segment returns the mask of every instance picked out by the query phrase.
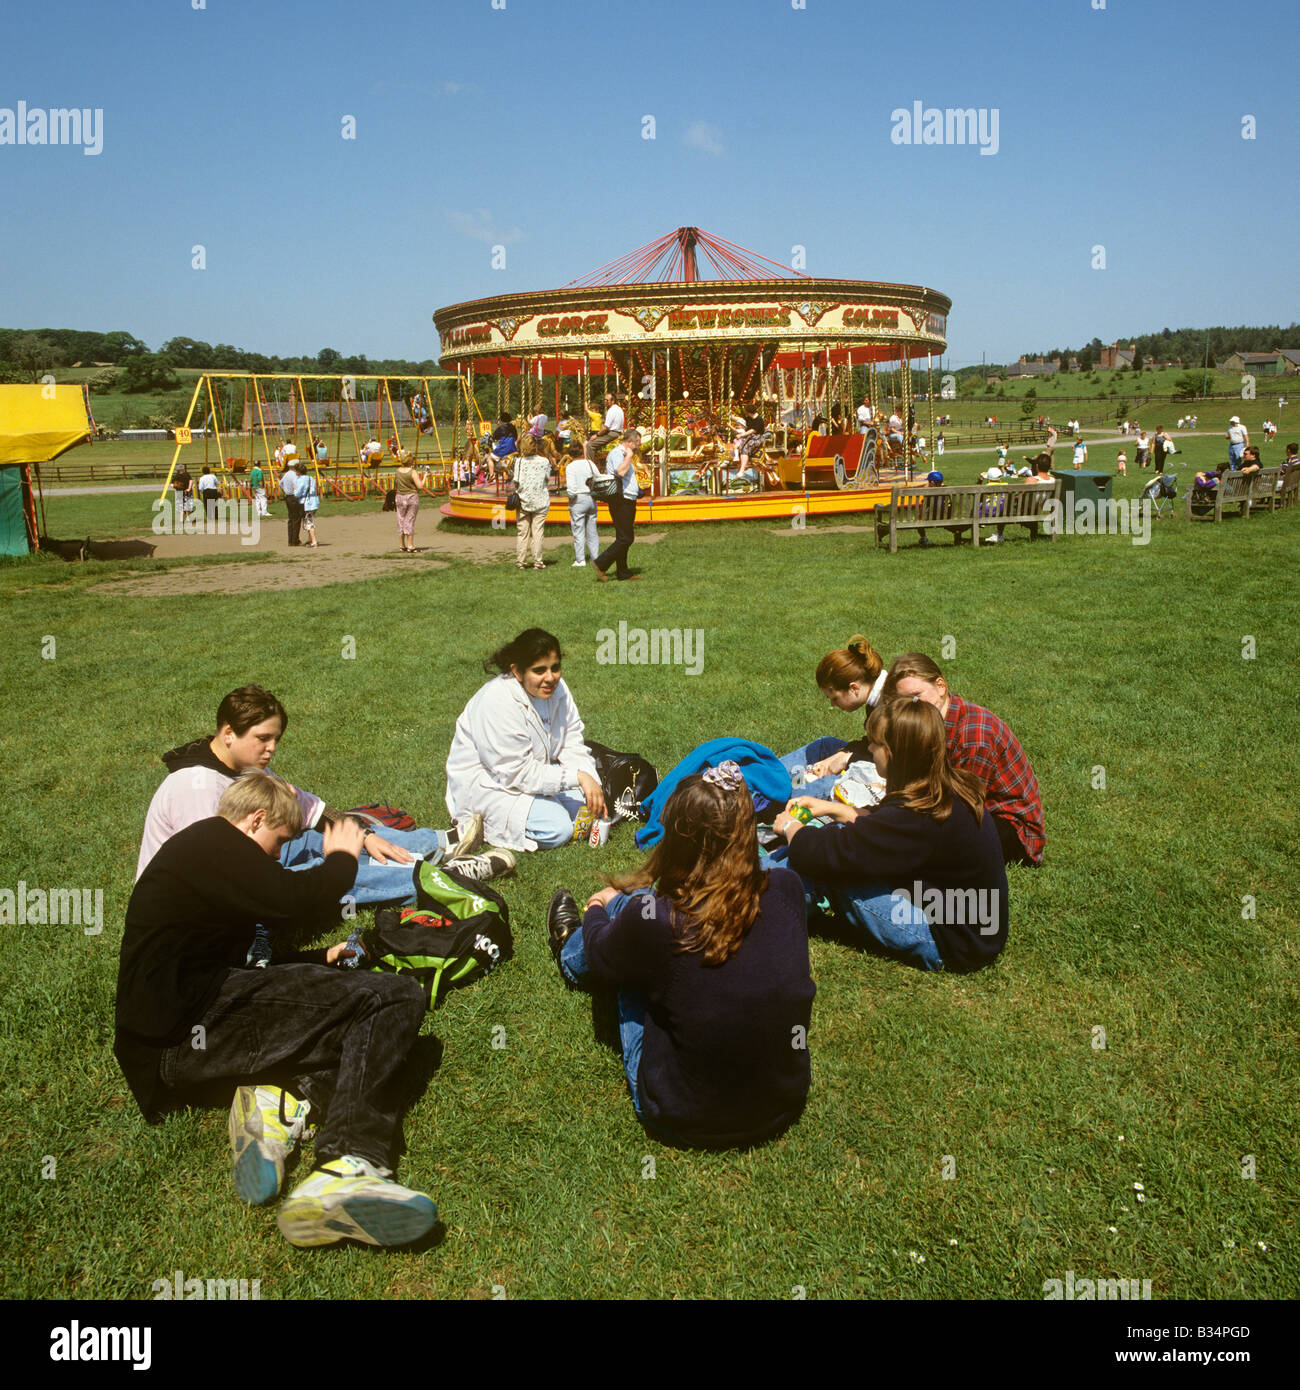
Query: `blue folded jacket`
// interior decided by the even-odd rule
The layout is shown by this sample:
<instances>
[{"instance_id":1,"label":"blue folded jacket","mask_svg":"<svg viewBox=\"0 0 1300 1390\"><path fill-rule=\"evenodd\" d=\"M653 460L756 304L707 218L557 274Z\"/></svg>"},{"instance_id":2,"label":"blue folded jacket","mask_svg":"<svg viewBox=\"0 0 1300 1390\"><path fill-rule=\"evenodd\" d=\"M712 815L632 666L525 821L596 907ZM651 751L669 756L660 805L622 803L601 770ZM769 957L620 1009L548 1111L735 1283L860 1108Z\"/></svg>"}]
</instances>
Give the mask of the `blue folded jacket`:
<instances>
[{"instance_id":1,"label":"blue folded jacket","mask_svg":"<svg viewBox=\"0 0 1300 1390\"><path fill-rule=\"evenodd\" d=\"M654 793L643 804L650 818L634 835L637 846L644 849L657 844L665 832L659 815L676 786L687 776L730 760L738 764L752 795L756 811L760 813L776 804L784 806L794 793L789 774L772 751L763 745L742 739L726 737L705 742L684 757L660 782Z\"/></svg>"}]
</instances>

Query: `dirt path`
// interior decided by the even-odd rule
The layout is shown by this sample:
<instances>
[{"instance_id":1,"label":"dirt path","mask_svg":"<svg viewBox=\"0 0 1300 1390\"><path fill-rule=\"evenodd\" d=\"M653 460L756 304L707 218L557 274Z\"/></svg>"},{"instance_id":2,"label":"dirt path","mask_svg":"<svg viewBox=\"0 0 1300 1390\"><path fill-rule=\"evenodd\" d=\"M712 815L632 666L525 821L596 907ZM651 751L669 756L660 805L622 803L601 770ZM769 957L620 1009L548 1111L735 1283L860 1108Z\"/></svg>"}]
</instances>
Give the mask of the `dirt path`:
<instances>
[{"instance_id":1,"label":"dirt path","mask_svg":"<svg viewBox=\"0 0 1300 1390\"><path fill-rule=\"evenodd\" d=\"M396 519L392 513L328 514L317 523L318 548L289 547L282 506L271 519L263 522L255 545L245 545L238 533L147 537L156 546L155 557L167 559L220 554L271 554L283 558L247 566L228 565L175 568L162 573L111 580L94 586L90 591L100 596L171 596L183 594L272 592L384 577L392 574L446 568L449 557L481 563L513 559L515 543L514 526L503 532L485 528L481 534L468 535L441 531L437 510L423 509L415 526L416 554L408 555L398 551ZM549 564L565 565L573 558L571 538L557 530L544 541ZM659 541L663 533L637 533L637 543Z\"/></svg>"}]
</instances>

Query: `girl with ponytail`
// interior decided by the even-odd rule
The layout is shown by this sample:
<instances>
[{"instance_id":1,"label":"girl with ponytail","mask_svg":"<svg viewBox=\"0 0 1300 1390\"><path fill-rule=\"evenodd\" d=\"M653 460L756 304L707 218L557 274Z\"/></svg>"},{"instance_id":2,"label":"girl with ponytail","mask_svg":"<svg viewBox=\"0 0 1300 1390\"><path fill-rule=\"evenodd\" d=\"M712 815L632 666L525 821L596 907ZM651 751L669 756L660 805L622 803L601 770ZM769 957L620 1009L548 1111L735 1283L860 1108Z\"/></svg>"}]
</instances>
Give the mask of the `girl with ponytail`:
<instances>
[{"instance_id":1,"label":"girl with ponytail","mask_svg":"<svg viewBox=\"0 0 1300 1390\"><path fill-rule=\"evenodd\" d=\"M885 664L864 636L856 633L843 648L834 650L823 657L816 668L815 679L820 690L834 708L847 712L876 707L887 675ZM865 738L852 743L833 736L825 735L779 759L792 776L796 789L820 798L830 797L837 776L853 761L867 761L870 756Z\"/></svg>"}]
</instances>

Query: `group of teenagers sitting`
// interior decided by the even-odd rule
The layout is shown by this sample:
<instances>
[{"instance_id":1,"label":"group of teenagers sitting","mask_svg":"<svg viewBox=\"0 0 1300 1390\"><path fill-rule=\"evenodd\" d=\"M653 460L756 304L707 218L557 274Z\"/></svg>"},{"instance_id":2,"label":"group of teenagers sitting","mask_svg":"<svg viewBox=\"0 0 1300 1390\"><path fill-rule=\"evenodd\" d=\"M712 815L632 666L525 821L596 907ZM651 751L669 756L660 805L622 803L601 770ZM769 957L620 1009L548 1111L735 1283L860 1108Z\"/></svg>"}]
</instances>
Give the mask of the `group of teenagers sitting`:
<instances>
[{"instance_id":1,"label":"group of teenagers sitting","mask_svg":"<svg viewBox=\"0 0 1300 1390\"><path fill-rule=\"evenodd\" d=\"M234 1093L228 1121L237 1195L254 1205L278 1200L289 1155L315 1125L314 1166L279 1206L277 1225L291 1244L316 1247L348 1238L379 1246L409 1245L433 1227L437 1209L427 1194L396 1183L404 1072L427 1006L424 990L407 976L360 968L356 938L312 951L300 947L357 906L412 902L419 859L447 863L480 880L510 872L516 855L570 844L580 823L614 816L552 633L531 627L488 658L489 678L458 717L446 766L450 829L379 830L267 771L289 721L281 701L257 685L234 690L220 702L215 731L163 755L168 774L150 804L122 943L116 1009L116 1056L146 1119ZM863 637L821 660L815 682L836 710L868 712L862 738L820 737L782 756L746 739L716 739L696 749L658 784L636 838L650 856L579 905L567 888L553 894L546 918L547 941L565 983L616 997L624 1069L636 1115L663 1142L706 1148L750 1147L782 1133L802 1115L810 1084L808 1038L815 987L809 969L808 924L835 924L869 951L927 971L971 972L994 962L1008 939L1007 863L1041 865L1045 842L1038 786L1019 742L1000 718L954 694L930 658L911 652L886 666Z\"/></svg>"}]
</instances>

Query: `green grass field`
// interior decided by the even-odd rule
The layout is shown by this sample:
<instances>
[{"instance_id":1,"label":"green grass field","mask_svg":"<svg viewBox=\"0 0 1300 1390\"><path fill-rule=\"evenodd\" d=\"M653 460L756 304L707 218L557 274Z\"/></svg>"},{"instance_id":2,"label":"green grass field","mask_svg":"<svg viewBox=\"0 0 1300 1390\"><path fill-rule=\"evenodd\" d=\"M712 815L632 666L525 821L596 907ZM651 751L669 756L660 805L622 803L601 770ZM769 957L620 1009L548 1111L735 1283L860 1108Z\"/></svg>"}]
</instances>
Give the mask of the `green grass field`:
<instances>
[{"instance_id":1,"label":"green grass field","mask_svg":"<svg viewBox=\"0 0 1300 1390\"><path fill-rule=\"evenodd\" d=\"M94 594L96 580L161 561L69 566L40 556L0 566L5 684L0 741L9 787L0 886L102 888L105 929L5 925L4 961L0 1291L9 1297L146 1298L161 1277L259 1278L263 1298L457 1297L1038 1298L1051 1277L1150 1278L1155 1298L1295 1298L1300 1291L1295 1163L1298 922L1294 903L1298 652L1293 574L1300 558L1300 513L1206 525L1158 520L1149 547L1116 536L1031 544L1016 527L999 549L876 550L866 530L778 534L760 523L677 528L632 553L647 582L599 588L558 549L546 573L517 573L509 560L276 595L128 598ZM1011 870L1010 944L996 967L975 976L926 976L814 938L813 1087L805 1118L781 1140L747 1154L698 1154L661 1147L636 1125L616 1055L594 1038L590 1001L562 988L543 941L546 902L561 883L581 892L638 861L626 826L602 853L580 846L527 858L506 888L517 942L515 960L430 1014L414 1060L402 1178L435 1196L445 1228L434 1245L413 1251L293 1250L278 1236L271 1211L244 1208L232 1192L224 1111L193 1112L147 1127L111 1055L117 954L146 806L164 771L159 753L208 729L220 695L251 680L277 691L292 715L275 767L339 805L386 799L439 824L450 733L492 647L532 623L553 629L565 643L565 674L593 737L668 767L705 738L737 733L783 751L824 732L852 737L858 722L829 709L811 680L818 657L861 630L887 658L910 649L935 654L957 692L1000 713L1020 736L1042 785L1049 850L1041 871ZM597 664L597 632L618 623L703 630L704 671ZM148 529L147 496L50 499L51 534L127 534ZM970 481L992 451L945 460L949 481ZM1189 441L1188 467L1221 456L1219 441ZM1133 496L1146 477L1132 473L1116 495Z\"/></svg>"}]
</instances>

